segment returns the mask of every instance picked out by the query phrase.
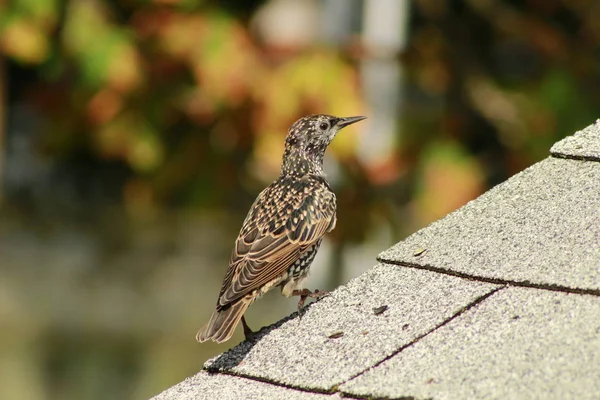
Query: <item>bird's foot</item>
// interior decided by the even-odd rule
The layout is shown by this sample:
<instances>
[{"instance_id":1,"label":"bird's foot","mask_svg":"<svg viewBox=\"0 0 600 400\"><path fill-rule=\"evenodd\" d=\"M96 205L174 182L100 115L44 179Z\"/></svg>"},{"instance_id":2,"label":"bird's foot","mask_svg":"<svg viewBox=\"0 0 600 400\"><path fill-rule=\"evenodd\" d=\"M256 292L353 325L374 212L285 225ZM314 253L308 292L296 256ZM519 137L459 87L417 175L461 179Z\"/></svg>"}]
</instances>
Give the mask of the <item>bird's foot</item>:
<instances>
[{"instance_id":1,"label":"bird's foot","mask_svg":"<svg viewBox=\"0 0 600 400\"><path fill-rule=\"evenodd\" d=\"M245 337L245 338L247 341L251 341L256 335L257 334L253 331L251 329L248 325L246 321L244 316L242 316L241 320Z\"/></svg>"},{"instance_id":2,"label":"bird's foot","mask_svg":"<svg viewBox=\"0 0 600 400\"><path fill-rule=\"evenodd\" d=\"M300 319L302 316L302 311L305 301L309 297L319 299L328 295L329 295L329 292L321 291L317 289L315 291L311 291L308 289L303 289L301 290L295 290L292 292L292 296L300 296L298 304L298 314Z\"/></svg>"}]
</instances>

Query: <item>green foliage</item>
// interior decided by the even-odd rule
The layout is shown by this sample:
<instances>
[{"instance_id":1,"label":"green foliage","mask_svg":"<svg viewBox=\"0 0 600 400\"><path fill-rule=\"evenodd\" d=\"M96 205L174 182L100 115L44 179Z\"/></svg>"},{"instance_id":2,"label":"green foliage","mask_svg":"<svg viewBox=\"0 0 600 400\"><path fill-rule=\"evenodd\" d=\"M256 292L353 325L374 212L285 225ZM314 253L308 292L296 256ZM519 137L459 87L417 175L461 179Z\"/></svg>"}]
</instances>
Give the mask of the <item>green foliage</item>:
<instances>
[{"instance_id":1,"label":"green foliage","mask_svg":"<svg viewBox=\"0 0 600 400\"><path fill-rule=\"evenodd\" d=\"M289 43L289 47L273 46L257 35L252 18L260 1L146 0L20 0L0 2L0 49L8 118L23 105L34 110L33 145L45 176L70 171L92 198L106 186L115 186L122 215L100 218L110 259L126 243L129 217L138 228L131 236L141 238L139 262L121 261L119 279L104 275L48 272L48 277L25 273L22 301L7 276L0 278L0 294L15 301L1 301L12 322L3 339L9 338L11 375L0 379L0 386L36 399L49 397L45 382L61 381L51 389L62 398L83 396L103 385L103 379L113 382L119 395L133 390L139 399L194 372L201 363L189 355L197 350L189 333L197 330L197 308L201 298L198 282L214 271L216 286L230 245L229 232L221 232L227 248L199 268L197 255L182 266L173 260L164 271L149 271L157 258L157 248L167 255L182 250L170 234L170 216L157 230L174 242L165 249L155 245L150 223L172 207L209 211L218 217L189 229L192 248L198 235L210 236L230 216L234 230L256 194L278 174L285 132L295 119L309 113L371 116L360 86L360 63L379 54L353 37L335 47ZM403 88L393 148L380 159L366 161L357 157L357 127L350 127L334 141L328 154L337 160L335 187L339 202L337 228L330 237L339 263L343 248L361 244L374 232L384 232L391 225L395 240L440 217L548 154L551 144L596 119L600 108L598 59L600 10L593 1L557 2L491 1L481 2L412 2L408 46L394 61L402 68ZM44 290L58 298L56 309L80 310L95 343L79 343L74 351L67 333L58 340L48 337L70 325L69 314L58 311L48 318L45 302L35 296ZM51 193L39 202L43 209L54 195L75 198L66 208L80 207L80 198L58 184L44 182ZM97 298L98 315L87 311L85 299L98 281L104 281L108 295ZM100 319L129 304L129 314L113 326L114 318ZM81 380L61 379L80 364L86 366ZM162 306L164 319L152 325L154 314L139 312ZM41 304L38 315L29 314L28 299ZM22 385L17 376L39 377L32 385ZM173 309L178 309L180 326L171 326ZM94 219L97 209L83 207L86 218ZM16 209L28 203L16 195L12 200ZM199 295L193 305L183 294ZM62 258L50 267L58 270L64 263ZM32 182L34 194L44 185ZM206 253L217 247L210 241ZM99 270L109 269L101 259ZM0 135L0 146L9 142ZM111 370L115 358L119 367Z\"/></svg>"},{"instance_id":2,"label":"green foliage","mask_svg":"<svg viewBox=\"0 0 600 400\"><path fill-rule=\"evenodd\" d=\"M22 0L18 1L0 4L0 45L4 53L10 56L19 62L24 63L38 64L44 61L51 51L50 35L56 24L59 4L57 0Z\"/></svg>"}]
</instances>

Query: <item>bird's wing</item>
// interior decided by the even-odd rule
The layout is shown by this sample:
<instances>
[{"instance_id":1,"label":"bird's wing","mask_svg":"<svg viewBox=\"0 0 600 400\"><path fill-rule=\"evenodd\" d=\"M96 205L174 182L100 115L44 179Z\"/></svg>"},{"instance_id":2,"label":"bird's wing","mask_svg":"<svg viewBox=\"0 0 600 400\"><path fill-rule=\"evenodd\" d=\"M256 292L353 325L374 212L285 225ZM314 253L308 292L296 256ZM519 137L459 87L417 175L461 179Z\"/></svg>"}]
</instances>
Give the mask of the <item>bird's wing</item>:
<instances>
[{"instance_id":1,"label":"bird's wing","mask_svg":"<svg viewBox=\"0 0 600 400\"><path fill-rule=\"evenodd\" d=\"M259 195L245 221L231 256L229 268L223 283L217 306L224 307L282 275L300 256L306 249L334 227L336 202L335 195L328 190L305 190L300 186L282 191L268 188Z\"/></svg>"}]
</instances>

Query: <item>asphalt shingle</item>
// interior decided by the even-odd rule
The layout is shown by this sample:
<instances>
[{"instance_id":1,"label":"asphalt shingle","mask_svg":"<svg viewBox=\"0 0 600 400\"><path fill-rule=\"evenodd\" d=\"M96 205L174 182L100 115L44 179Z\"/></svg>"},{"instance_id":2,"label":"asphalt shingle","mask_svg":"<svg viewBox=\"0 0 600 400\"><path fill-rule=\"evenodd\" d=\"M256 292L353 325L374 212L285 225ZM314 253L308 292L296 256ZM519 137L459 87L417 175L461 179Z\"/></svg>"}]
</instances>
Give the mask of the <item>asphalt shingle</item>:
<instances>
[{"instance_id":1,"label":"asphalt shingle","mask_svg":"<svg viewBox=\"0 0 600 400\"><path fill-rule=\"evenodd\" d=\"M495 290L499 286L430 272L383 265L379 265L348 283L309 308L301 320L292 319L261 337L256 343L244 342L215 359L208 361L206 365L210 370L225 370L235 374L263 379L296 387L327 391L358 374L444 323L466 307ZM377 315L375 310L385 305L388 309ZM343 334L340 338L329 337Z\"/></svg>"},{"instance_id":2,"label":"asphalt shingle","mask_svg":"<svg viewBox=\"0 0 600 400\"><path fill-rule=\"evenodd\" d=\"M591 125L580 131L556 143L550 150L551 154L557 157L580 159L584 159L592 161L600 161L600 119L595 124Z\"/></svg>"},{"instance_id":3,"label":"asphalt shingle","mask_svg":"<svg viewBox=\"0 0 600 400\"><path fill-rule=\"evenodd\" d=\"M380 261L485 279L524 285L563 289L581 292L600 294L600 163L549 158L516 175L506 182L494 188L455 212L416 233L378 256Z\"/></svg>"},{"instance_id":4,"label":"asphalt shingle","mask_svg":"<svg viewBox=\"0 0 600 400\"><path fill-rule=\"evenodd\" d=\"M210 374L205 371L201 372L166 390L151 399L152 400L200 400L204 399L211 400L270 399L311 400L331 400L342 399L338 394L328 395L324 394L312 393L291 389L267 383L223 374Z\"/></svg>"},{"instance_id":5,"label":"asphalt shingle","mask_svg":"<svg viewBox=\"0 0 600 400\"><path fill-rule=\"evenodd\" d=\"M457 211L413 235L380 255L380 264L309 307L301 321L293 315L259 332L254 342L244 342L204 365L219 374L201 373L158 395L156 400L182 400L200 398L339 398L340 394L357 397L405 397L447 399L494 398L593 399L600 394L600 196L600 121L552 147L553 156L514 176Z\"/></svg>"},{"instance_id":6,"label":"asphalt shingle","mask_svg":"<svg viewBox=\"0 0 600 400\"><path fill-rule=\"evenodd\" d=\"M373 369L340 386L340 391L357 396L382 396L389 397L412 396L416 398L454 399L498 398L503 399L527 398L550 399L597 399L600 391L600 297L513 287L500 290L478 305Z\"/></svg>"}]
</instances>

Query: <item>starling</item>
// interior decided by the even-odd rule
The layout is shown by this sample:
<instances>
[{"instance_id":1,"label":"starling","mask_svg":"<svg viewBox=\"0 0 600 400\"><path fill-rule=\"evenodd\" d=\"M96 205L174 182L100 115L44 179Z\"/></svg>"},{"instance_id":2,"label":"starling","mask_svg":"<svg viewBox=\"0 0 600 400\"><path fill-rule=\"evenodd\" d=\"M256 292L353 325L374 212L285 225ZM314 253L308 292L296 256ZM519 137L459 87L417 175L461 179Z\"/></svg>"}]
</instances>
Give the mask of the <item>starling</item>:
<instances>
[{"instance_id":1,"label":"starling","mask_svg":"<svg viewBox=\"0 0 600 400\"><path fill-rule=\"evenodd\" d=\"M362 116L342 118L326 115L310 115L295 122L288 131L280 177L261 192L250 209L236 241L214 311L208 323L198 333L196 338L200 343L210 339L219 343L228 341L241 319L246 339L253 334L242 315L253 301L274 287L280 286L283 297L300 296L299 311L307 297L319 297L327 293L302 288L312 262L319 248L324 234L332 230L336 223L336 198L327 181L323 169L323 159L326 148L340 129L366 118Z\"/></svg>"}]
</instances>

